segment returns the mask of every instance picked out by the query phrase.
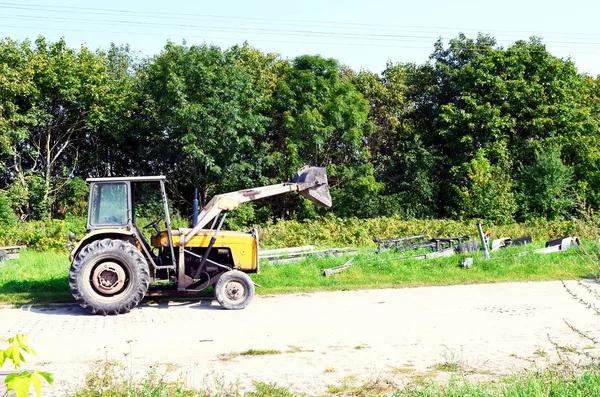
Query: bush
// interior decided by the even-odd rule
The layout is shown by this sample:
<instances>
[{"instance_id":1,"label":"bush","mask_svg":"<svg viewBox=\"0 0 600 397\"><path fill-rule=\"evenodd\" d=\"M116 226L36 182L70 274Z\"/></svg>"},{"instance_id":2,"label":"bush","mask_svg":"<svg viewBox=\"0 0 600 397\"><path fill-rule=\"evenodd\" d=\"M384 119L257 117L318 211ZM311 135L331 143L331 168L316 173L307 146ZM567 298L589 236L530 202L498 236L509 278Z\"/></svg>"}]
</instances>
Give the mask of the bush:
<instances>
[{"instance_id":1,"label":"bush","mask_svg":"<svg viewBox=\"0 0 600 397\"><path fill-rule=\"evenodd\" d=\"M300 221L282 221L260 227L261 246L271 248L310 245L321 247L340 247L345 246L374 247L373 238L395 238L414 235L441 236L454 236L469 234L474 238L478 239L477 220L468 221L442 220L423 220L417 219L405 220L398 216L373 218L369 219L347 218L337 218L331 216L312 220ZM492 225L481 221L485 231L490 233L494 237L519 237L530 234L535 240L540 240L574 234L581 231L575 221L550 221L543 219L532 219L524 223L516 223L505 225Z\"/></svg>"},{"instance_id":2,"label":"bush","mask_svg":"<svg viewBox=\"0 0 600 397\"><path fill-rule=\"evenodd\" d=\"M89 191L87 183L83 178L75 177L76 178L69 179L61 190L56 200L57 204L54 212L61 216L66 216L66 214L70 214L71 216L82 217L86 215L88 206L88 197Z\"/></svg>"},{"instance_id":3,"label":"bush","mask_svg":"<svg viewBox=\"0 0 600 397\"><path fill-rule=\"evenodd\" d=\"M492 222L500 224L507 224L513 222L513 216L516 210L516 205L512 188L512 182L508 173L501 167L491 165L490 161L486 158L483 150L479 150L475 158L470 162L463 164L462 171L465 175L467 180L464 186L455 189L460 199L459 204L460 216L465 219L484 218Z\"/></svg>"},{"instance_id":4,"label":"bush","mask_svg":"<svg viewBox=\"0 0 600 397\"><path fill-rule=\"evenodd\" d=\"M258 227L259 231L261 247L267 248L313 245L320 247L339 247L343 246L374 247L373 238L394 238L414 235L441 236L452 236L471 234L472 238L477 239L478 235L476 224L477 220L468 221L404 219L399 216L360 219L355 217L347 218L337 218L333 216L326 216L314 220L270 222ZM86 234L86 218L67 218L62 220L18 222L13 225L0 228L0 245L25 245L34 250L60 249L65 250L69 231L74 232L78 240ZM593 237L593 230L574 220L554 221L539 218L531 219L524 223L516 223L505 225L493 225L482 222L484 230L494 237L518 237L530 234L535 240L541 240L579 233L581 237ZM189 221L175 216L172 220L172 228L187 227ZM249 230L237 224L238 219L226 229ZM154 219L141 219L137 221L141 226Z\"/></svg>"},{"instance_id":5,"label":"bush","mask_svg":"<svg viewBox=\"0 0 600 397\"><path fill-rule=\"evenodd\" d=\"M0 192L0 226L4 227L13 225L16 223L17 219L12 209L10 200L5 192Z\"/></svg>"},{"instance_id":6,"label":"bush","mask_svg":"<svg viewBox=\"0 0 600 397\"><path fill-rule=\"evenodd\" d=\"M575 195L573 187L573 170L562 162L559 149L548 149L537 154L536 163L528 167L523 168L520 173L519 198L521 219L527 219L533 217L544 217L550 220L564 218L576 205Z\"/></svg>"}]
</instances>

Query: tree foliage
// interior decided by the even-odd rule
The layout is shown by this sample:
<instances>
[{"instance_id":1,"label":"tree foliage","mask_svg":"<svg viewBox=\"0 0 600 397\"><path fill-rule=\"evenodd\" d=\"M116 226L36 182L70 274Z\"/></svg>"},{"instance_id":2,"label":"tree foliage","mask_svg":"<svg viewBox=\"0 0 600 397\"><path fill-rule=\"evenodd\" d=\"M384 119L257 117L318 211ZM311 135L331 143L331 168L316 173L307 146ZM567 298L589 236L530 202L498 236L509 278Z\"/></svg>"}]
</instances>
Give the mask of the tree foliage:
<instances>
[{"instance_id":1,"label":"tree foliage","mask_svg":"<svg viewBox=\"0 0 600 397\"><path fill-rule=\"evenodd\" d=\"M522 217L527 218L538 216L550 220L561 219L574 209L576 203L575 192L573 188L573 169L563 164L559 150L555 148L550 148L540 152L537 156L535 163L522 169L519 176L520 187L519 191Z\"/></svg>"},{"instance_id":2,"label":"tree foliage","mask_svg":"<svg viewBox=\"0 0 600 397\"><path fill-rule=\"evenodd\" d=\"M461 34L448 42L435 42L430 60L423 64L389 63L381 73L354 71L331 58L307 54L290 60L245 45L222 49L216 46L167 43L159 55L142 59L127 46L112 45L104 52L70 48L63 39L52 43L41 37L34 41L0 40L0 221L10 221L85 214L86 188L84 177L153 174L167 175L175 209L188 213L194 187L199 189L202 204L221 192L286 181L304 164L327 167L335 205L330 211L341 217L400 216L406 218L484 218L498 223L538 216L555 219L574 213L573 194L598 208L600 204L600 79L579 73L572 61L552 55L539 38L522 39L507 47L498 46L493 37L482 34L473 39ZM254 203L230 221L233 228L274 218L305 219L327 212L296 196L288 195Z\"/></svg>"}]
</instances>

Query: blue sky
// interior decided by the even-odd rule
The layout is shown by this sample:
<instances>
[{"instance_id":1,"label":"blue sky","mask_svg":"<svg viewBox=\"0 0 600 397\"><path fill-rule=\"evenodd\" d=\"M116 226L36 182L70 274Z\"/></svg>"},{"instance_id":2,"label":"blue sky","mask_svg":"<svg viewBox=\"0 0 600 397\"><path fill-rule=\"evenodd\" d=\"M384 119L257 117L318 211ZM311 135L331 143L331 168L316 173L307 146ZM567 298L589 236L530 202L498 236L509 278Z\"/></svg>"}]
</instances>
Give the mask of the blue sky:
<instances>
[{"instance_id":1,"label":"blue sky","mask_svg":"<svg viewBox=\"0 0 600 397\"><path fill-rule=\"evenodd\" d=\"M0 1L0 36L17 39L34 38L40 33L53 41L63 36L70 46L86 45L92 48L106 48L111 42L128 45L145 56L157 54L168 39L179 43L185 38L189 44L211 43L226 47L248 41L252 46L290 58L303 54L319 54L334 58L355 69L366 69L378 72L383 70L387 62L426 62L437 38L451 39L461 32L473 37L479 32L492 34L504 47L518 39L528 39L531 35L541 36L551 52L560 57L571 57L581 71L595 76L600 74L600 5L599 1L576 0L568 2L552 0L542 1L508 0L495 2L477 1L366 1L316 0L296 1L210 1L175 0L119 1L115 0L91 1L60 0Z\"/></svg>"}]
</instances>

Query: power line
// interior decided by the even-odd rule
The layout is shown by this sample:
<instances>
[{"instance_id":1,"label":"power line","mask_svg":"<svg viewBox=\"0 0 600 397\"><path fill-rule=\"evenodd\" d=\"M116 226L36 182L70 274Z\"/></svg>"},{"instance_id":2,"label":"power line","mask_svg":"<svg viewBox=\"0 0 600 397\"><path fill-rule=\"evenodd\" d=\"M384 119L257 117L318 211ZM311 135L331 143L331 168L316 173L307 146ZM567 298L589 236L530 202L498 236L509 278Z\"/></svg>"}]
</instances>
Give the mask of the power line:
<instances>
[{"instance_id":1,"label":"power line","mask_svg":"<svg viewBox=\"0 0 600 397\"><path fill-rule=\"evenodd\" d=\"M585 36L600 37L600 34L579 32L538 31L495 29L483 29L463 28L439 26L409 25L373 24L369 23L316 20L288 19L282 19L251 17L229 16L210 14L180 13L174 12L158 12L134 10L116 9L92 7L68 6L60 6L29 3L22 3L0 2L0 6L16 8L34 7L40 8L44 11L56 10L89 11L122 14L152 16L164 18L165 16L190 17L195 17L221 19L272 22L282 22L309 23L356 27L356 26L380 28L387 28L402 29L406 28L413 29L446 30L459 31L484 31L514 33L541 34L576 35Z\"/></svg>"},{"instance_id":2,"label":"power line","mask_svg":"<svg viewBox=\"0 0 600 397\"><path fill-rule=\"evenodd\" d=\"M240 41L240 38L230 37L200 36L195 35L175 34L158 33L150 32L132 32L101 30L59 28L32 26L6 25L0 25L0 27L8 28L29 29L38 29L56 31L62 31L86 33L117 34L121 35L126 34L161 37L167 38L176 37L184 39L188 38L201 39L205 41L211 39ZM431 50L433 46L419 46L399 45L387 44L359 43L331 42L290 41L288 40L261 39L253 39L254 42L265 42L291 44L324 45L341 46L364 47L402 48L405 49L427 49ZM568 54L577 54L600 55L600 52L575 52L569 51ZM547 52L542 50L530 50L527 52L536 53L542 53ZM461 51L477 51L477 48L471 49L462 48ZM559 53L567 54L567 52L555 51Z\"/></svg>"},{"instance_id":3,"label":"power line","mask_svg":"<svg viewBox=\"0 0 600 397\"><path fill-rule=\"evenodd\" d=\"M400 26L392 27L383 27L379 24L368 28L352 26L348 27L342 27L335 25L331 26L327 24L311 24L306 22L298 23L290 22L282 23L275 19L271 22L259 21L248 22L253 25L264 26L294 26L324 28L344 29L355 31L394 31L407 33L428 34L436 34L429 29L445 30L449 30L454 33L457 29L451 28L422 27L416 31L414 27L404 27ZM211 19L211 17L201 16L196 17L182 16L174 16L170 20L182 20L198 22L199 21L217 23L233 23L240 24L239 20L234 17L222 17L218 20ZM59 13L63 13L66 11L59 9L52 9L29 6L9 6L0 4L0 8L5 8L19 10L48 12ZM99 11L92 9L91 11L79 10L70 10L69 14L100 15L106 15L110 16L115 15L115 12L103 11ZM164 15L152 15L143 15L144 18L159 18L164 21ZM589 40L598 39L595 37L570 37L570 39ZM502 36L520 37L524 34L511 34L509 33ZM557 38L550 36L545 36L546 39ZM470 30L474 31L476 29L462 29L465 30ZM599 37L600 35L594 35Z\"/></svg>"},{"instance_id":4,"label":"power line","mask_svg":"<svg viewBox=\"0 0 600 397\"><path fill-rule=\"evenodd\" d=\"M123 34L129 34L147 36L147 35L163 37L168 37L172 36L184 38L210 39L229 40L234 40L239 41L239 38L189 35L179 33L177 34L166 34L147 32L129 32L119 31L97 30L81 29L59 28L32 26L6 25L0 25L0 27L11 28L36 29L41 29L57 31L100 33ZM389 45L380 45L369 43L318 42L288 41L284 40L262 39L256 39L253 41L282 43L291 44L307 44L316 45L320 44L331 45L342 45L364 47L382 47L403 48L426 49L431 49L432 47L421 46Z\"/></svg>"},{"instance_id":5,"label":"power line","mask_svg":"<svg viewBox=\"0 0 600 397\"><path fill-rule=\"evenodd\" d=\"M30 16L17 14L19 15L6 15L14 19L79 23L83 22L94 24L125 26L139 26L157 28L174 28L188 30L206 30L221 33L248 33L262 35L271 35L320 37L339 39L350 38L357 40L371 40L399 42L403 41L422 42L429 42L437 40L439 37L432 36L381 34L366 34L300 30L288 30L261 28L236 28L195 25L183 25L142 22L129 20L79 19L65 17L43 16ZM575 46L599 46L600 42L547 41L543 44L553 44L557 47L563 47L567 46L571 49ZM503 40L496 40L499 42L505 41Z\"/></svg>"}]
</instances>

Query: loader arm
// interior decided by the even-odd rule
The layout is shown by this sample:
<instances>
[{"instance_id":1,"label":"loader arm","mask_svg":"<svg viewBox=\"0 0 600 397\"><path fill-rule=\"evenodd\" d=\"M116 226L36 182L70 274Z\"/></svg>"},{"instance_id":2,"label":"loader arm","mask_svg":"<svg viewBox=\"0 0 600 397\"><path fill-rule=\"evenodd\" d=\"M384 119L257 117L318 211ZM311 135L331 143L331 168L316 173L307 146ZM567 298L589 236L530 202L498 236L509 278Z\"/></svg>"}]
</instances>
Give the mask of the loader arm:
<instances>
[{"instance_id":1,"label":"loader arm","mask_svg":"<svg viewBox=\"0 0 600 397\"><path fill-rule=\"evenodd\" d=\"M219 215L222 211L231 211L236 209L240 204L251 201L286 193L296 191L315 203L319 205L330 207L332 203L326 174L324 168L314 167L302 167L294 178L293 182L289 182L221 194L212 198L202 210L198 216L198 222L189 233L186 234L184 241L184 246L202 229L213 219Z\"/></svg>"}]
</instances>

